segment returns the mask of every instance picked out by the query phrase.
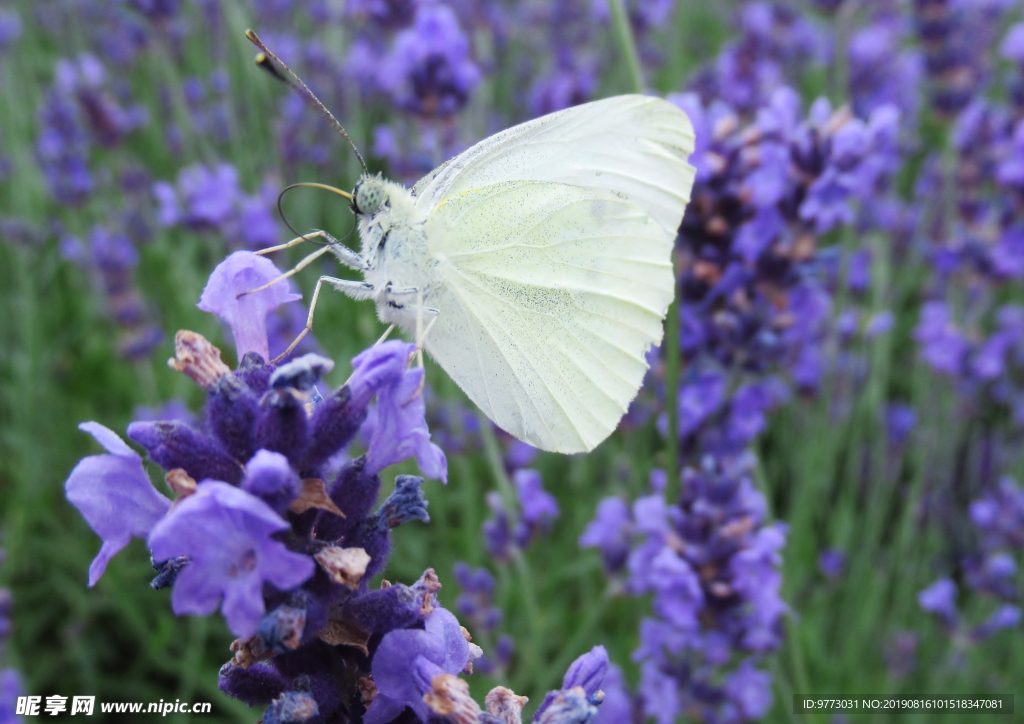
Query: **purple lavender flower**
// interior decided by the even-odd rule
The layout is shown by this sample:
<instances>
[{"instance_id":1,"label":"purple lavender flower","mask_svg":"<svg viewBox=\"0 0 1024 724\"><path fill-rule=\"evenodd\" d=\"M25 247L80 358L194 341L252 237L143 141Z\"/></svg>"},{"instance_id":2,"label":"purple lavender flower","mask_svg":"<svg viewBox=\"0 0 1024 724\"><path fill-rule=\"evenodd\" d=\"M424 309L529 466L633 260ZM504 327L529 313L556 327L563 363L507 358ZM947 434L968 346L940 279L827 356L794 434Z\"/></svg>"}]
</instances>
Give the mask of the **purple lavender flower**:
<instances>
[{"instance_id":1,"label":"purple lavender flower","mask_svg":"<svg viewBox=\"0 0 1024 724\"><path fill-rule=\"evenodd\" d=\"M268 314L282 304L300 299L301 295L292 293L290 280L278 283L258 293L241 296L244 292L249 292L277 278L281 274L270 260L250 252L239 251L234 253L218 266L210 277L198 305L200 309L217 315L232 329L239 360L251 350L265 359L269 357L266 321Z\"/></svg>"},{"instance_id":2,"label":"purple lavender flower","mask_svg":"<svg viewBox=\"0 0 1024 724\"><path fill-rule=\"evenodd\" d=\"M699 376L691 382L680 385L679 394L679 426L681 435L686 436L697 430L700 426L711 414L717 410L724 400L725 386L725 379L720 373L710 372Z\"/></svg>"},{"instance_id":3,"label":"purple lavender flower","mask_svg":"<svg viewBox=\"0 0 1024 724\"><path fill-rule=\"evenodd\" d=\"M934 109L940 114L951 117L966 107L984 85L990 71L984 51L994 44L994 35L1001 16L1008 6L1004 3L989 3L957 2L953 0L914 0L918 34L924 49L924 65L932 85L931 102Z\"/></svg>"},{"instance_id":4,"label":"purple lavender flower","mask_svg":"<svg viewBox=\"0 0 1024 724\"><path fill-rule=\"evenodd\" d=\"M267 581L284 592L299 586L313 574L314 564L310 557L288 551L283 544L271 538L271 534L291 528L289 524L260 499L229 484L217 481L205 481L152 528L148 542L155 559L161 561L186 556L190 560L177 577L172 598L175 614L207 615L216 610L223 595L223 612L231 629L237 636L248 637L255 632L265 612L262 588Z\"/></svg>"},{"instance_id":5,"label":"purple lavender flower","mask_svg":"<svg viewBox=\"0 0 1024 724\"><path fill-rule=\"evenodd\" d=\"M93 587L103 574L111 558L128 544L132 537L146 537L155 525L166 513L171 505L170 501L153 487L142 465L141 457L124 443L117 434L94 421L80 424L79 428L90 434L107 450L107 454L90 456L81 460L69 476L65 484L65 492L68 499L79 511L103 541L101 549L91 564L89 572L89 586Z\"/></svg>"},{"instance_id":6,"label":"purple lavender flower","mask_svg":"<svg viewBox=\"0 0 1024 724\"><path fill-rule=\"evenodd\" d=\"M770 2L753 2L745 5L736 17L739 32L737 38L728 42L712 65L695 75L694 87L709 94L713 93L743 114L751 113L778 88L784 85L787 72L794 74L811 59L821 55L822 43L818 31L810 22L788 6Z\"/></svg>"},{"instance_id":7,"label":"purple lavender flower","mask_svg":"<svg viewBox=\"0 0 1024 724\"><path fill-rule=\"evenodd\" d=\"M491 517L481 525L481 530L488 553L497 561L504 562L510 558L514 549L514 543L509 516L500 494L493 491L486 495L486 501L491 510Z\"/></svg>"},{"instance_id":8,"label":"purple lavender flower","mask_svg":"<svg viewBox=\"0 0 1024 724\"><path fill-rule=\"evenodd\" d=\"M372 433L367 453L367 471L373 475L385 468L414 456L420 468L427 477L438 478L447 483L447 462L443 451L431 442L425 419L425 404L422 393L424 371L421 367L402 371L396 379L378 390L378 401ZM366 351L352 361L356 368L375 365L380 358L409 360L415 349L415 345L396 341L390 341Z\"/></svg>"},{"instance_id":9,"label":"purple lavender flower","mask_svg":"<svg viewBox=\"0 0 1024 724\"><path fill-rule=\"evenodd\" d=\"M741 664L739 668L728 676L723 686L727 699L723 721L755 721L764 717L770 709L773 702L771 676L767 673L756 668L749 659Z\"/></svg>"},{"instance_id":10,"label":"purple lavender flower","mask_svg":"<svg viewBox=\"0 0 1024 724\"><path fill-rule=\"evenodd\" d=\"M457 619L449 612L439 607L424 619L424 630L394 630L383 637L374 656L372 667L373 679L378 691L364 718L365 724L386 724L402 712L406 706L411 708L426 723L431 711L422 697L430 690L433 678L442 673L458 675L470 661L470 650Z\"/></svg>"},{"instance_id":11,"label":"purple lavender flower","mask_svg":"<svg viewBox=\"0 0 1024 724\"><path fill-rule=\"evenodd\" d=\"M166 227L181 225L193 231L218 233L223 236L230 247L243 246L250 249L267 248L278 241L280 229L274 215L278 190L276 184L268 179L263 182L255 195L248 195L241 189L237 170L230 163L220 163L215 166L195 165L179 170L176 184L161 181L153 184L151 190L158 204L157 218L160 224Z\"/></svg>"},{"instance_id":12,"label":"purple lavender flower","mask_svg":"<svg viewBox=\"0 0 1024 724\"><path fill-rule=\"evenodd\" d=\"M90 230L87 245L75 237L64 237L61 241L61 254L67 259L86 268L91 274L96 285L102 293L105 310L119 326L118 352L124 357L131 360L144 360L163 340L163 335L159 328L152 322L150 313L135 284L135 270L139 260L137 251L128 235L111 231L104 227L97 225Z\"/></svg>"},{"instance_id":13,"label":"purple lavender flower","mask_svg":"<svg viewBox=\"0 0 1024 724\"><path fill-rule=\"evenodd\" d=\"M415 0L354 0L345 4L345 14L357 20L369 20L382 29L395 29L407 26L413 21L416 7L419 3Z\"/></svg>"},{"instance_id":14,"label":"purple lavender flower","mask_svg":"<svg viewBox=\"0 0 1024 724\"><path fill-rule=\"evenodd\" d=\"M639 500L634 507L633 524L641 539L629 558L630 586L634 592L653 591L655 619L646 619L641 626L641 645L633 657L642 663L640 689L646 714L667 722L684 709L705 720L740 720L770 706L770 678L754 669L758 654L776 649L781 641L781 617L788 608L781 599L780 551L785 541L785 525L764 523L766 504L749 479L750 454L739 458L716 460L709 455L704 470L686 469L679 505L667 507L659 494ZM723 672L724 666L739 658L739 668Z\"/></svg>"},{"instance_id":15,"label":"purple lavender flower","mask_svg":"<svg viewBox=\"0 0 1024 724\"><path fill-rule=\"evenodd\" d=\"M421 370L408 371L411 346L398 342L381 345L358 357L349 383L326 397L313 392L332 362L311 354L280 367L243 348L239 368L233 372L220 360L220 351L199 335L185 331L178 333L172 367L194 379L208 394L202 428L183 421L134 422L128 435L146 448L151 459L166 470L168 483L180 497L174 505L151 488L138 456L105 427L88 428L112 453L83 460L68 479L68 496L105 541L91 571L94 581L111 555L135 535L147 535L157 572L152 587L174 586L172 603L177 613L209 614L220 605L231 629L241 637L233 646L235 658L220 670L221 690L252 705L270 705L264 720L276 721L306 710L334 717L343 702L358 700L379 642L394 630L420 631L440 584L431 570L413 587L397 585L370 592L367 581L383 569L390 552L390 530L411 520L429 520L420 477L397 476L393 492L375 512L381 481L365 456L336 463L363 423L375 394L382 410L373 446L377 459L396 460L429 444L421 406L408 401L418 395ZM215 301L235 301L230 279L224 279L225 267L253 268L250 258L233 257L217 268L207 289ZM465 641L456 623L461 645L471 652L453 671L458 671L480 652ZM444 474L442 454L430 447L427 461Z\"/></svg>"},{"instance_id":16,"label":"purple lavender flower","mask_svg":"<svg viewBox=\"0 0 1024 724\"><path fill-rule=\"evenodd\" d=\"M584 695L588 700L592 700L596 693L600 691L610 666L607 650L602 646L598 645L576 659L570 665L563 678L561 690L549 692L544 700L538 708L534 716L534 721L539 722L545 720L545 712L554 705L556 706L560 695L578 687L583 690Z\"/></svg>"}]
</instances>

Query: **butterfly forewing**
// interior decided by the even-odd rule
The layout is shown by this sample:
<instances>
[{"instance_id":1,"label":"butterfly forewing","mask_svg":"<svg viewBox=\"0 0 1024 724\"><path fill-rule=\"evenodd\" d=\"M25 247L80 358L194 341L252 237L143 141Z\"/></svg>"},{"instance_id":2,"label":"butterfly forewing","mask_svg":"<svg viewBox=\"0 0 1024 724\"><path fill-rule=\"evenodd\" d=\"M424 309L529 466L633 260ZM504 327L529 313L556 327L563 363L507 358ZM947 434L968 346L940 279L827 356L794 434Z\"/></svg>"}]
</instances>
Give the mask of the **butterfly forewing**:
<instances>
[{"instance_id":1,"label":"butterfly forewing","mask_svg":"<svg viewBox=\"0 0 1024 724\"><path fill-rule=\"evenodd\" d=\"M662 99L638 95L623 95L574 107L515 126L480 142L422 179L412 191L428 209L463 192L503 181L532 180L557 182L600 188L624 195L647 212L670 233L675 234L693 185L694 169L686 162L694 147L694 135L689 119L678 107Z\"/></svg>"}]
</instances>

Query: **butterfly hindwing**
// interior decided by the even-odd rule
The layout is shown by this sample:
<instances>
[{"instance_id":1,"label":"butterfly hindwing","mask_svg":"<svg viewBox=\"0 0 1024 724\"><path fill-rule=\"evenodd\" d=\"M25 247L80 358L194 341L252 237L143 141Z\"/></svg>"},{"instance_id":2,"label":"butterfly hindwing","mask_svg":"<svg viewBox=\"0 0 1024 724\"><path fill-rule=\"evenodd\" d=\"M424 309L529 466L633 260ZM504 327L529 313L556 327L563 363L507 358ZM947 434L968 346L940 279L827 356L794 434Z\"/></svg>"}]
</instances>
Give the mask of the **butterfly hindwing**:
<instances>
[{"instance_id":1,"label":"butterfly hindwing","mask_svg":"<svg viewBox=\"0 0 1024 724\"><path fill-rule=\"evenodd\" d=\"M605 189L542 181L504 181L460 192L438 205L426 224L428 247L442 282L431 301L441 312L425 344L428 351L484 412L505 430L535 446L563 453L591 450L615 428L639 388L647 367L643 354L661 339L662 319L673 295L673 276L669 259L673 236L634 203Z\"/></svg>"}]
</instances>

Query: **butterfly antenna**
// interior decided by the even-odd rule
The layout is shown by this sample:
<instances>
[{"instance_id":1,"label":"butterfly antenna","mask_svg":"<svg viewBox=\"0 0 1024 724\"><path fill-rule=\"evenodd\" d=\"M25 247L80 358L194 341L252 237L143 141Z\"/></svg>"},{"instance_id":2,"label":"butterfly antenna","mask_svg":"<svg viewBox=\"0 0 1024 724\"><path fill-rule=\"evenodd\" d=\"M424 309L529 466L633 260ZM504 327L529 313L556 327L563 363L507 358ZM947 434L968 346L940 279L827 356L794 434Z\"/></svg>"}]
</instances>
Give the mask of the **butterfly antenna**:
<instances>
[{"instance_id":1,"label":"butterfly antenna","mask_svg":"<svg viewBox=\"0 0 1024 724\"><path fill-rule=\"evenodd\" d=\"M258 36L253 30L249 29L245 34L248 40L262 51L256 58L257 65L279 80L284 82L314 105L314 106L344 139L348 142L363 168L364 172L368 172L367 166L363 157L354 143L342 125L301 79L298 75L265 46ZM277 62L290 76L292 80L285 76L275 67L271 61Z\"/></svg>"},{"instance_id":2,"label":"butterfly antenna","mask_svg":"<svg viewBox=\"0 0 1024 724\"><path fill-rule=\"evenodd\" d=\"M297 231L290 223L284 213L282 204L284 196L290 191L296 188L303 187L312 187L325 189L344 197L351 201L354 196L338 188L324 184L312 182L300 182L285 187L279 194L277 200L277 208L279 216L287 227L292 233L306 241L312 243L324 243L329 245L333 242L320 242ZM341 241L344 242L352 232L352 228Z\"/></svg>"}]
</instances>

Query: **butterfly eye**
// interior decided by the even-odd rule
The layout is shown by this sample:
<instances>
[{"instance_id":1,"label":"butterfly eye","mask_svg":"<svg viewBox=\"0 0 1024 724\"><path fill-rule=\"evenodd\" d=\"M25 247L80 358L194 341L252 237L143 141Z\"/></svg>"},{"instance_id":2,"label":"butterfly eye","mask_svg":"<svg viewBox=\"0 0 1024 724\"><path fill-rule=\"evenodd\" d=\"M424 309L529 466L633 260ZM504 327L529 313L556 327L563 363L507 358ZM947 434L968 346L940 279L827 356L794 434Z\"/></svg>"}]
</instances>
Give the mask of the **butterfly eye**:
<instances>
[{"instance_id":1,"label":"butterfly eye","mask_svg":"<svg viewBox=\"0 0 1024 724\"><path fill-rule=\"evenodd\" d=\"M385 190L383 185L373 180L367 181L360 181L356 186L354 190L354 203L356 213L363 214L373 214L379 209L385 198Z\"/></svg>"}]
</instances>

